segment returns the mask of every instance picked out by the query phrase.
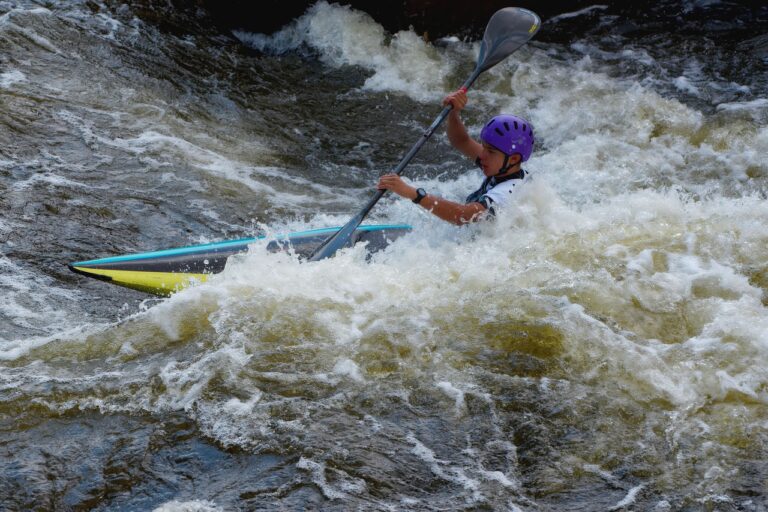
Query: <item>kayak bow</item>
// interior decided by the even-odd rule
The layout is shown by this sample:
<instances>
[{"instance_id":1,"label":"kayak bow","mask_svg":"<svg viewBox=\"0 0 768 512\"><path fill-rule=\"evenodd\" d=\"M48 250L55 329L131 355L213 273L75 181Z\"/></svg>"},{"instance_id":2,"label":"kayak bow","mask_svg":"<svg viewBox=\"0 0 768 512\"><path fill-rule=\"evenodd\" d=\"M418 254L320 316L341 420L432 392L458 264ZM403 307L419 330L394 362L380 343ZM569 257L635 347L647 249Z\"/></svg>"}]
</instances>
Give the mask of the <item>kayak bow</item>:
<instances>
[{"instance_id":1,"label":"kayak bow","mask_svg":"<svg viewBox=\"0 0 768 512\"><path fill-rule=\"evenodd\" d=\"M206 281L210 275L222 272L230 255L247 252L249 245L266 237L262 236L143 253L76 262L67 265L73 272L121 286L157 295L166 296L189 286ZM276 252L291 249L301 257L307 257L326 239L341 228L332 227L277 236L267 244L267 251ZM348 247L360 242L368 242L367 249L372 253L381 250L394 240L411 230L410 225L371 225L359 226Z\"/></svg>"}]
</instances>

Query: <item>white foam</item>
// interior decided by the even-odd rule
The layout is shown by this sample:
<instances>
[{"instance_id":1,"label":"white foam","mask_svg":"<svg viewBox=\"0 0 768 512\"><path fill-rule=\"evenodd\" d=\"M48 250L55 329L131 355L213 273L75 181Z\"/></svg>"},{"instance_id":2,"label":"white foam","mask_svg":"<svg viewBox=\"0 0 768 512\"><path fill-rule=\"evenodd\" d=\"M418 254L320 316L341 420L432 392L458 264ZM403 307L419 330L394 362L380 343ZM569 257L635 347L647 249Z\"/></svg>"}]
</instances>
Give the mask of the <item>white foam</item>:
<instances>
[{"instance_id":1,"label":"white foam","mask_svg":"<svg viewBox=\"0 0 768 512\"><path fill-rule=\"evenodd\" d=\"M220 349L206 354L198 360L190 362L182 361L172 361L168 363L160 370L159 375L167 389L163 397L158 402L159 409L184 410L191 410L218 370L225 371L231 371L243 367L252 357L241 348L225 346ZM258 401L258 397L254 397L250 408ZM235 407L235 413L239 414L242 409ZM231 411L233 407L231 403L227 408Z\"/></svg>"},{"instance_id":2,"label":"white foam","mask_svg":"<svg viewBox=\"0 0 768 512\"><path fill-rule=\"evenodd\" d=\"M608 9L608 6L600 4L587 7L576 11L564 13L551 17L546 20L547 23L556 23L565 19L569 19L589 14L595 11Z\"/></svg>"},{"instance_id":3,"label":"white foam","mask_svg":"<svg viewBox=\"0 0 768 512\"><path fill-rule=\"evenodd\" d=\"M332 188L298 176L284 169L268 166L261 166L240 162L205 146L185 139L177 135L162 133L153 129L146 130L134 137L122 137L110 138L103 134L95 132L91 125L75 113L64 110L58 113L59 118L80 130L86 142L91 145L103 145L125 150L145 158L149 155L162 155L166 158L171 154L210 174L241 183L264 197L279 197L280 205L288 205L299 208L311 199L314 204L337 201L337 195L343 188ZM289 187L279 190L266 182L270 180L278 179ZM183 176L174 175L174 179L190 181ZM257 145L258 141L250 141L251 145Z\"/></svg>"},{"instance_id":4,"label":"white foam","mask_svg":"<svg viewBox=\"0 0 768 512\"><path fill-rule=\"evenodd\" d=\"M653 66L657 64L657 61L649 54L647 50L640 48L627 48L621 51L621 57L626 59L630 59L640 63L646 66Z\"/></svg>"},{"instance_id":5,"label":"white foam","mask_svg":"<svg viewBox=\"0 0 768 512\"><path fill-rule=\"evenodd\" d=\"M693 84L691 82L686 76L680 76L675 78L673 83L677 89L683 92L696 96L700 96L700 92L698 88Z\"/></svg>"},{"instance_id":6,"label":"white foam","mask_svg":"<svg viewBox=\"0 0 768 512\"><path fill-rule=\"evenodd\" d=\"M511 479L501 471L481 471L480 473L488 479L495 481L501 484L505 487L512 489L518 489L520 486L519 482L515 479Z\"/></svg>"},{"instance_id":7,"label":"white foam","mask_svg":"<svg viewBox=\"0 0 768 512\"><path fill-rule=\"evenodd\" d=\"M213 502L206 500L200 500L182 501L174 500L163 504L153 509L153 512L225 512L224 508L218 506Z\"/></svg>"},{"instance_id":8,"label":"white foam","mask_svg":"<svg viewBox=\"0 0 768 512\"><path fill-rule=\"evenodd\" d=\"M244 416L248 415L252 413L256 404L260 401L264 394L259 391L256 391L251 398L244 402L237 398L233 398L224 403L223 408L225 411L233 415Z\"/></svg>"},{"instance_id":9,"label":"white foam","mask_svg":"<svg viewBox=\"0 0 768 512\"><path fill-rule=\"evenodd\" d=\"M453 385L450 382L444 381L436 384L438 388L455 401L455 409L457 414L461 414L465 411L465 407L464 392Z\"/></svg>"},{"instance_id":10,"label":"white foam","mask_svg":"<svg viewBox=\"0 0 768 512\"><path fill-rule=\"evenodd\" d=\"M43 172L45 173L34 174L29 179L16 181L11 185L11 190L18 192L35 186L39 184L47 184L56 187L66 187L84 189L103 189L107 186L95 186L79 182L65 177L52 172Z\"/></svg>"},{"instance_id":11,"label":"white foam","mask_svg":"<svg viewBox=\"0 0 768 512\"><path fill-rule=\"evenodd\" d=\"M622 509L628 506L633 504L636 500L637 495L646 485L637 485L629 490L626 496L609 509L608 510L612 511Z\"/></svg>"},{"instance_id":12,"label":"white foam","mask_svg":"<svg viewBox=\"0 0 768 512\"><path fill-rule=\"evenodd\" d=\"M768 358L766 312L760 301L761 293L741 272L736 260L756 257L754 251L737 255L717 252L721 240L731 248L731 227L737 218L744 247L761 243L768 210L761 199L718 199L688 203L672 192L645 191L621 196L576 211L558 197L545 180L538 180L513 211L514 215L490 223L457 230L400 200L383 208L395 216L408 215L419 232L431 231L431 239L412 236L391 246L368 262L361 247L343 251L333 259L305 265L289 254L266 254L265 243L256 243L248 254L233 259L224 271L205 284L176 295L151 311L147 318L161 326L170 338L178 338L188 314L203 307L215 330L234 345L248 342L249 323L283 331L272 315L289 325L297 321L312 328L309 346L329 354L318 358L310 372L259 372L261 378L300 385L311 382L335 386L346 376L351 384L366 384L356 360L361 341L379 335L416 348L435 342L434 312L464 309L482 295L483 309L477 311L479 321L492 321L507 308L511 297L527 296L548 312L551 321L576 341L566 347L577 357L586 351L606 362L598 368L582 369L585 379L625 380L627 368L640 387L628 386L642 400L651 392L682 406L733 393L763 400L765 377L750 368L751 353ZM211 375L224 367L229 372L248 363L245 354L236 350L231 355L216 354L192 364L171 363L161 374L168 390L158 403L175 409L198 410L200 419L221 442L248 445L256 435L237 426L242 413L263 414L263 401L223 401L224 407L201 400ZM705 305L701 334L675 346L653 339L635 341L611 329L576 303L549 301L548 296L557 295L561 281L584 291L599 287L599 301L630 308L633 300L654 314L671 314L687 303ZM551 263L571 240L588 240L593 250L623 268L620 281L614 281L602 269ZM462 411L466 382L450 379L435 384L452 399L451 410ZM698 232L696 239L684 238L680 249L663 251L663 267L658 267L657 249L649 249L692 229ZM680 363L694 351L710 353L719 363L715 368L703 363L690 371L680 371ZM451 183L433 183L449 193L470 177ZM347 355L341 360L332 348L341 346ZM542 393L555 392L542 380Z\"/></svg>"},{"instance_id":13,"label":"white foam","mask_svg":"<svg viewBox=\"0 0 768 512\"><path fill-rule=\"evenodd\" d=\"M52 16L52 11L41 7L30 9L12 9L0 17L0 30L5 32L19 34L33 44L45 50L55 54L61 55L63 52L47 38L42 36L33 30L24 26L26 18L47 17Z\"/></svg>"},{"instance_id":14,"label":"white foam","mask_svg":"<svg viewBox=\"0 0 768 512\"><path fill-rule=\"evenodd\" d=\"M555 178L552 182L565 198L586 201L599 201L625 191L658 186L664 183L675 184L693 190L705 182L703 175L712 177L706 184L708 188L730 186L729 177L742 179L750 167L766 170L766 162L753 153L755 148L762 146L762 129L740 132L737 123L723 131L714 131L703 141L693 140L707 121L700 112L632 83L625 83L577 66L560 66L538 53L536 63L519 65L511 80L515 95L497 103L499 110L527 114L547 148L538 145L528 168Z\"/></svg>"},{"instance_id":15,"label":"white foam","mask_svg":"<svg viewBox=\"0 0 768 512\"><path fill-rule=\"evenodd\" d=\"M0 252L0 290L3 295L3 302L0 306L0 317L9 322L9 331L0 332L0 359L12 360L21 357L34 348L44 345L56 339L59 334L80 332L88 327L83 325L83 319L77 305L81 299L80 292L63 287L46 275L33 272L15 263Z\"/></svg>"},{"instance_id":16,"label":"white foam","mask_svg":"<svg viewBox=\"0 0 768 512\"><path fill-rule=\"evenodd\" d=\"M336 489L328 484L325 474L326 468L324 463L319 463L305 457L301 457L298 463L296 464L297 468L305 470L309 472L312 478L312 482L318 486L325 497L331 500L344 499L347 495L346 493Z\"/></svg>"},{"instance_id":17,"label":"white foam","mask_svg":"<svg viewBox=\"0 0 768 512\"><path fill-rule=\"evenodd\" d=\"M745 113L749 114L752 118L757 120L762 118L764 120L766 115L768 115L766 111L768 108L768 99L764 98L759 98L754 100L742 102L731 102L718 104L716 108L718 112Z\"/></svg>"},{"instance_id":18,"label":"white foam","mask_svg":"<svg viewBox=\"0 0 768 512\"><path fill-rule=\"evenodd\" d=\"M57 333L44 336L26 336L15 339L5 340L0 340L0 360L13 361L25 356L34 350L38 348L59 340L79 336L86 333L91 334L98 331L99 327L89 326L80 326L67 329L60 326L56 327ZM11 308L10 315L17 323L25 311L20 312L15 308ZM29 327L25 322L21 326Z\"/></svg>"},{"instance_id":19,"label":"white foam","mask_svg":"<svg viewBox=\"0 0 768 512\"><path fill-rule=\"evenodd\" d=\"M482 499L482 495L480 491L480 482L472 478L468 477L463 469L458 467L452 466L449 461L442 460L437 458L432 450L423 444L411 433L409 433L407 439L409 443L413 445L411 452L428 465L433 474L443 479L456 483L471 493L472 501L478 501Z\"/></svg>"},{"instance_id":20,"label":"white foam","mask_svg":"<svg viewBox=\"0 0 768 512\"><path fill-rule=\"evenodd\" d=\"M336 364L333 370L336 374L348 377L353 380L359 382L363 382L364 380L359 367L355 362L349 359L340 359Z\"/></svg>"},{"instance_id":21,"label":"white foam","mask_svg":"<svg viewBox=\"0 0 768 512\"><path fill-rule=\"evenodd\" d=\"M348 65L359 66L374 71L373 75L366 80L364 89L372 91L401 91L416 99L433 100L438 98L433 91L437 79L451 72L453 65L449 60L441 58L435 49L412 31L402 31L388 38L381 26L365 13L322 0L313 5L302 17L272 36L235 32L236 36L247 45L262 51L284 52L296 49L304 45L319 53L321 60L329 66L338 67ZM456 87L460 84L451 84Z\"/></svg>"},{"instance_id":22,"label":"white foam","mask_svg":"<svg viewBox=\"0 0 768 512\"><path fill-rule=\"evenodd\" d=\"M0 74L0 88L10 88L13 84L26 81L26 75L18 70L10 70Z\"/></svg>"},{"instance_id":23,"label":"white foam","mask_svg":"<svg viewBox=\"0 0 768 512\"><path fill-rule=\"evenodd\" d=\"M768 107L768 99L764 98L760 98L755 100L744 102L738 102L724 103L717 105L717 110L749 110L757 108L764 108Z\"/></svg>"}]
</instances>

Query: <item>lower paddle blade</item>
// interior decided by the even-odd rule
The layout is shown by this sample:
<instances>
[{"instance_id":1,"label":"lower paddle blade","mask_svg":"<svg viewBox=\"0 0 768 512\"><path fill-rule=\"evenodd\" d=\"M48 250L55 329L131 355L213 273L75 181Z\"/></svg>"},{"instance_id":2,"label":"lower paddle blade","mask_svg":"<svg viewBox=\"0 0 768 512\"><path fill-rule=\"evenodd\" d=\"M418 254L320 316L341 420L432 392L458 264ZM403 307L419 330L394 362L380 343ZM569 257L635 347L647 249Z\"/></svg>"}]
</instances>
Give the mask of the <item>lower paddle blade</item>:
<instances>
[{"instance_id":1,"label":"lower paddle blade","mask_svg":"<svg viewBox=\"0 0 768 512\"><path fill-rule=\"evenodd\" d=\"M340 249L346 246L353 236L356 230L363 220L363 215L359 214L354 217L337 232L320 246L308 259L308 261L318 261L332 256Z\"/></svg>"},{"instance_id":2,"label":"lower paddle blade","mask_svg":"<svg viewBox=\"0 0 768 512\"><path fill-rule=\"evenodd\" d=\"M484 71L492 67L525 44L538 32L541 24L540 18L534 12L522 8L508 7L498 11L491 17L485 31L477 63L477 67L480 71Z\"/></svg>"}]
</instances>

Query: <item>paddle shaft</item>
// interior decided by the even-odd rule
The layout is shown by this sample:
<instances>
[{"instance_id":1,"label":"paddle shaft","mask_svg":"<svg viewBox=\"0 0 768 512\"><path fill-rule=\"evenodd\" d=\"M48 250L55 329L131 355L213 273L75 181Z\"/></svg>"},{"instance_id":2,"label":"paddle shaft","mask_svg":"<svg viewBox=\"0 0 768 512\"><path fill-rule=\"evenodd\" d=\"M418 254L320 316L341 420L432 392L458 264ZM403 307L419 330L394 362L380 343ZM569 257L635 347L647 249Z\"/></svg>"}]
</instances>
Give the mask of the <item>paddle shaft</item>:
<instances>
[{"instance_id":1,"label":"paddle shaft","mask_svg":"<svg viewBox=\"0 0 768 512\"><path fill-rule=\"evenodd\" d=\"M453 108L452 105L447 105L441 112L404 157L392 173L401 175L407 165L445 119ZM378 191L364 207L359 214L361 222L372 208L387 191L384 189ZM470 87L479 75L481 73L476 69L468 80L464 84L462 88L466 90Z\"/></svg>"},{"instance_id":2,"label":"paddle shaft","mask_svg":"<svg viewBox=\"0 0 768 512\"><path fill-rule=\"evenodd\" d=\"M334 254L341 246L345 244L373 207L388 190L380 189L376 193L355 217L354 217L333 236L324 242L308 260L315 261L326 258ZM393 172L399 176L411 160L446 118L452 109L452 105L448 105L441 112L399 163ZM470 88L482 71L478 65L462 87L465 91Z\"/></svg>"}]
</instances>

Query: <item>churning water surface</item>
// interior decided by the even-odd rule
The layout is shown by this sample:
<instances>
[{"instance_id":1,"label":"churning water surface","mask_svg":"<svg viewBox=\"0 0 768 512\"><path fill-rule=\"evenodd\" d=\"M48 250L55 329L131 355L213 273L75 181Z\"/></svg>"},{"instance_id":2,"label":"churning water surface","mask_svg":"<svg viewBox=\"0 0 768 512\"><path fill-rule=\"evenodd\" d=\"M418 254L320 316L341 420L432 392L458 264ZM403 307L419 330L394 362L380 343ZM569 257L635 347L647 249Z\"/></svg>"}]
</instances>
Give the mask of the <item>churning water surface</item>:
<instances>
[{"instance_id":1,"label":"churning water surface","mask_svg":"<svg viewBox=\"0 0 768 512\"><path fill-rule=\"evenodd\" d=\"M463 117L474 136L492 113L515 112L532 120L539 144L527 168L534 177L524 196L495 221L457 229L396 197L379 202L369 221L411 223L415 230L369 259L361 246L312 265L256 244L208 283L160 300L68 274L69 261L266 233L284 232L344 224L371 195L378 175L391 169L440 110L440 100L472 71L479 43L448 38L429 44L411 30L391 35L361 11L320 2L277 34L165 33L137 17L129 3L0 1L0 508L10 510L230 510L323 508L330 510L765 510L768 505L768 298L768 163L768 112L765 39L727 40L745 21L714 3L680 2L680 16L701 32L669 36L664 25L650 21L628 36L602 5L545 21L538 39L480 77ZM408 179L434 193L459 201L478 186L481 174L450 148L441 129L405 171ZM764 8L745 22L767 26ZM581 34L574 26L590 21L593 30ZM724 25L709 27L715 15L725 16Z\"/></svg>"}]
</instances>

